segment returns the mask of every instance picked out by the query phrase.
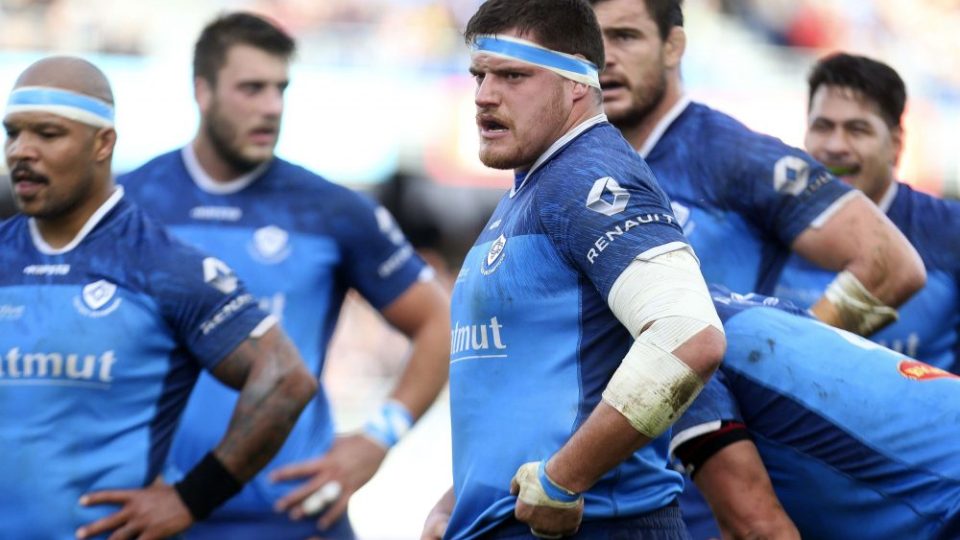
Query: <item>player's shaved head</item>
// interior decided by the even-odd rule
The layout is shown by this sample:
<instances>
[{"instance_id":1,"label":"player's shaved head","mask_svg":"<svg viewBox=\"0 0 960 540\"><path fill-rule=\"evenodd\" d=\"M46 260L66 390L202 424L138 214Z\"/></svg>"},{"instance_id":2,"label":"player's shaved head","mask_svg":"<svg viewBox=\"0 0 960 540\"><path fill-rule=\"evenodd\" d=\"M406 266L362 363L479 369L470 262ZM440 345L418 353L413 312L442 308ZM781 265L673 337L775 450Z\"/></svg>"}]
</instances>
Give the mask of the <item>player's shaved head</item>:
<instances>
[{"instance_id":1,"label":"player's shaved head","mask_svg":"<svg viewBox=\"0 0 960 540\"><path fill-rule=\"evenodd\" d=\"M14 89L23 87L36 86L57 88L97 98L113 105L113 95L107 78L103 72L93 64L81 58L66 56L55 56L42 59L29 66L19 77L14 85Z\"/></svg>"}]
</instances>

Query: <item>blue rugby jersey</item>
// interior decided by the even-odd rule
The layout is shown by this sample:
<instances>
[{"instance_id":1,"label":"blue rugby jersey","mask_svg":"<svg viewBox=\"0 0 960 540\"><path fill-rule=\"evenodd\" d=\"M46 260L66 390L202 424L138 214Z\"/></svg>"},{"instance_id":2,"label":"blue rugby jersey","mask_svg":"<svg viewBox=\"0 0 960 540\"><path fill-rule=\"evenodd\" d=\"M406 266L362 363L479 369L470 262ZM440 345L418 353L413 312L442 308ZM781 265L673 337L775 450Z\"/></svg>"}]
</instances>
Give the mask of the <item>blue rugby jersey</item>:
<instances>
[{"instance_id":1,"label":"blue rugby jersey","mask_svg":"<svg viewBox=\"0 0 960 540\"><path fill-rule=\"evenodd\" d=\"M201 367L211 369L241 343L267 317L225 264L181 244L124 197L119 188L88 222L76 240L62 249L51 249L39 236L30 220L21 215L0 224L0 372L0 529L4 538L72 539L76 529L119 509L112 504L81 508L78 497L90 491L140 488L152 482L161 471L178 420Z\"/></svg>"},{"instance_id":2,"label":"blue rugby jersey","mask_svg":"<svg viewBox=\"0 0 960 540\"><path fill-rule=\"evenodd\" d=\"M730 116L683 98L661 122L640 151L672 202L674 211L701 262L701 269L708 283L720 283L738 291L772 292L780 271L790 252L790 247L799 234L830 212L851 189L828 173L826 169L801 150L788 146L776 138L753 132Z\"/></svg>"},{"instance_id":3,"label":"blue rugby jersey","mask_svg":"<svg viewBox=\"0 0 960 540\"><path fill-rule=\"evenodd\" d=\"M956 372L960 370L957 364L960 347L960 229L960 203L940 199L914 190L907 184L895 183L881 207L919 253L927 270L927 284L899 308L899 320L870 336L871 340L945 370ZM793 255L786 265L776 288L776 295L807 307L816 302L836 274L816 267L801 257Z\"/></svg>"},{"instance_id":4,"label":"blue rugby jersey","mask_svg":"<svg viewBox=\"0 0 960 540\"><path fill-rule=\"evenodd\" d=\"M456 504L448 527L447 538L475 538L512 515L516 499L509 494L510 480L521 464L548 458L566 443L600 401L602 391L634 340L609 309L606 299L615 280L632 260L688 247L666 199L644 162L601 114L566 135L505 195L464 261L453 292L450 391ZM640 514L665 506L676 498L683 485L680 475L666 466L667 435L660 437L603 477L585 496L585 521Z\"/></svg>"},{"instance_id":5,"label":"blue rugby jersey","mask_svg":"<svg viewBox=\"0 0 960 540\"><path fill-rule=\"evenodd\" d=\"M305 169L277 158L245 177L226 185L214 183L199 167L189 147L156 158L120 179L130 195L181 239L223 259L233 268L264 307L282 320L285 329L311 371L320 378L326 351L347 289L355 287L377 310L386 307L429 271L386 210L349 189L330 182ZM280 466L324 455L332 443L334 434L328 399L322 390L310 401L280 452L243 491L211 515L206 524L263 516L276 517L273 503L302 482L272 483L266 475ZM176 478L201 459L210 442L219 439L238 395L209 377L202 376L186 410L171 453L169 476Z\"/></svg>"},{"instance_id":6,"label":"blue rugby jersey","mask_svg":"<svg viewBox=\"0 0 960 540\"><path fill-rule=\"evenodd\" d=\"M960 440L956 427L960 412L960 378L849 333L760 303L745 305L733 297L713 296L726 329L728 348L721 369L674 427L675 443L686 438L690 430L724 420L741 421L748 427L772 480L777 495L804 538L863 538L880 539L933 538L938 530L960 514L960 458L956 450Z\"/></svg>"}]
</instances>

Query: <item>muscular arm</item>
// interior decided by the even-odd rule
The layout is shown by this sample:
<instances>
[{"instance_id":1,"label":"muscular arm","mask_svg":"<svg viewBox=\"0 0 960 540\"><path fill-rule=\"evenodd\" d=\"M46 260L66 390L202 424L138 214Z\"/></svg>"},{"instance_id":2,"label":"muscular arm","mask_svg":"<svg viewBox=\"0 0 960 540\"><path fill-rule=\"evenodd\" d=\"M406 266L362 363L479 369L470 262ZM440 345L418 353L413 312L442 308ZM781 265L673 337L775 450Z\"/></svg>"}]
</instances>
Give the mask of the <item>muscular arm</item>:
<instances>
[{"instance_id":1,"label":"muscular arm","mask_svg":"<svg viewBox=\"0 0 960 540\"><path fill-rule=\"evenodd\" d=\"M218 380L240 392L239 397L226 433L213 452L228 470L239 482L246 482L265 466L282 445L304 407L317 390L317 382L304 365L296 349L277 325L260 337L248 338L213 370L213 374Z\"/></svg>"},{"instance_id":2,"label":"muscular arm","mask_svg":"<svg viewBox=\"0 0 960 540\"><path fill-rule=\"evenodd\" d=\"M391 394L391 398L404 404L415 419L420 417L431 405L445 384L448 378L450 344L449 315L449 296L435 280L416 283L382 311L387 321L411 339L413 347L410 360Z\"/></svg>"},{"instance_id":3,"label":"muscular arm","mask_svg":"<svg viewBox=\"0 0 960 540\"><path fill-rule=\"evenodd\" d=\"M836 271L846 270L852 273L870 293L884 304L894 308L900 306L925 284L926 274L922 261L916 251L891 221L864 195L857 193L820 227L810 227L798 236L792 247L795 252L819 266ZM856 323L843 315L823 296L811 309L818 318L831 325L856 332Z\"/></svg>"},{"instance_id":4,"label":"muscular arm","mask_svg":"<svg viewBox=\"0 0 960 540\"><path fill-rule=\"evenodd\" d=\"M695 472L694 481L708 502L725 538L794 540L800 538L799 532L782 507L774 491L768 475L754 444L747 440L740 440L725 447L706 460Z\"/></svg>"},{"instance_id":5,"label":"muscular arm","mask_svg":"<svg viewBox=\"0 0 960 540\"><path fill-rule=\"evenodd\" d=\"M590 416L571 438L547 463L547 474L560 485L577 492L586 491L602 476L652 439L638 432L622 414L602 400ZM704 382L709 378L718 365L725 346L724 334L711 327L706 327L673 351L674 355L689 366Z\"/></svg>"}]
</instances>

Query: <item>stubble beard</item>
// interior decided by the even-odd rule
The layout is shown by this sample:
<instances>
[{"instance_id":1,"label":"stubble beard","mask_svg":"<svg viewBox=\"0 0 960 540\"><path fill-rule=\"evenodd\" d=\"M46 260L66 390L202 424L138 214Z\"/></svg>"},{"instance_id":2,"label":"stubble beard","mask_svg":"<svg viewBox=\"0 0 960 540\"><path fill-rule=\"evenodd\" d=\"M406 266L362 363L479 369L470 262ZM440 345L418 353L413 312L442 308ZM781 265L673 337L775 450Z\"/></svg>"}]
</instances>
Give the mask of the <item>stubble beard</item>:
<instances>
[{"instance_id":1,"label":"stubble beard","mask_svg":"<svg viewBox=\"0 0 960 540\"><path fill-rule=\"evenodd\" d=\"M233 169L241 174L249 172L262 164L266 160L254 160L246 157L230 143L237 137L237 130L225 120L220 119L215 107L207 116L205 123L206 127L205 132L216 154Z\"/></svg>"},{"instance_id":2,"label":"stubble beard","mask_svg":"<svg viewBox=\"0 0 960 540\"><path fill-rule=\"evenodd\" d=\"M651 86L649 92L646 92L646 96L638 96L634 93L635 101L626 111L618 115L614 116L608 114L609 121L616 127L622 131L626 129L636 128L649 118L654 111L658 108L663 101L666 94L667 81L665 72L661 72L656 82Z\"/></svg>"}]
</instances>

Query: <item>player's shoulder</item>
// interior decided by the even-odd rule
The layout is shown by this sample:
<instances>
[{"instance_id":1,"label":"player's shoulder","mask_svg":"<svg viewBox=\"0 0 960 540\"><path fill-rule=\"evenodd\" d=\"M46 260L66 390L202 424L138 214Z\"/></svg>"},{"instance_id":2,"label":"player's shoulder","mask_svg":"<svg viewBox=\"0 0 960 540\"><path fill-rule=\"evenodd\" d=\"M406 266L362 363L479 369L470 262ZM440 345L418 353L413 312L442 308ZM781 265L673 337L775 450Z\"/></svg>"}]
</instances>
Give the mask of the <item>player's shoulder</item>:
<instances>
[{"instance_id":1,"label":"player's shoulder","mask_svg":"<svg viewBox=\"0 0 960 540\"><path fill-rule=\"evenodd\" d=\"M276 157L265 173L263 185L269 185L270 189L277 190L287 193L292 197L308 199L312 204L317 204L323 207L330 206L334 207L346 204L355 204L364 198L356 191L346 186L331 180L324 176L298 164Z\"/></svg>"},{"instance_id":2,"label":"player's shoulder","mask_svg":"<svg viewBox=\"0 0 960 540\"><path fill-rule=\"evenodd\" d=\"M124 185L133 185L132 180L139 181L139 179L144 178L169 175L174 170L184 169L180 150L173 150L154 157L133 170L121 174L117 176L117 183Z\"/></svg>"},{"instance_id":3,"label":"player's shoulder","mask_svg":"<svg viewBox=\"0 0 960 540\"><path fill-rule=\"evenodd\" d=\"M948 267L960 275L960 252L957 248L960 244L960 201L941 198L915 189L904 183L899 183L896 198L888 214L915 246L928 265Z\"/></svg>"},{"instance_id":4,"label":"player's shoulder","mask_svg":"<svg viewBox=\"0 0 960 540\"><path fill-rule=\"evenodd\" d=\"M115 209L116 215L111 218L109 237L110 243L117 248L118 252L126 254L127 263L132 267L139 267L142 275L159 270L170 275L176 275L182 273L185 266L192 262L200 262L205 256L200 251L175 237L163 224L143 209L135 202L124 197ZM149 279L145 286L149 289Z\"/></svg>"},{"instance_id":5,"label":"player's shoulder","mask_svg":"<svg viewBox=\"0 0 960 540\"><path fill-rule=\"evenodd\" d=\"M0 221L0 246L4 246L4 249L0 249L0 259L7 257L11 257L16 253L20 251L19 247L24 246L28 236L28 218L22 214L16 214L8 218Z\"/></svg>"},{"instance_id":6,"label":"player's shoulder","mask_svg":"<svg viewBox=\"0 0 960 540\"><path fill-rule=\"evenodd\" d=\"M560 151L557 156L546 163L542 175L542 180L538 180L538 187L544 194L555 193L558 197L575 189L584 188L589 189L600 181L609 179L624 188L659 188L655 183L654 175L646 163L624 138L617 129L606 121L591 127Z\"/></svg>"}]
</instances>

